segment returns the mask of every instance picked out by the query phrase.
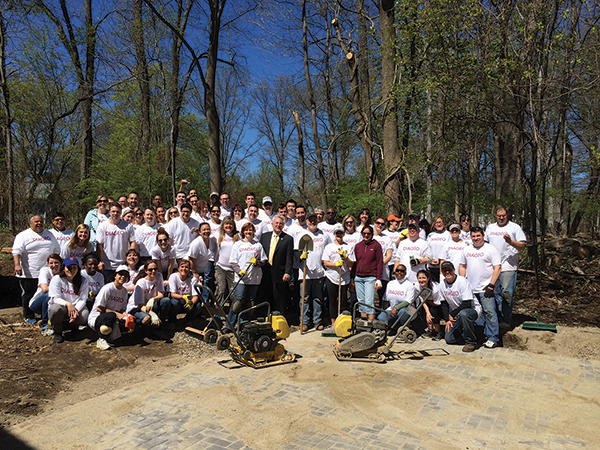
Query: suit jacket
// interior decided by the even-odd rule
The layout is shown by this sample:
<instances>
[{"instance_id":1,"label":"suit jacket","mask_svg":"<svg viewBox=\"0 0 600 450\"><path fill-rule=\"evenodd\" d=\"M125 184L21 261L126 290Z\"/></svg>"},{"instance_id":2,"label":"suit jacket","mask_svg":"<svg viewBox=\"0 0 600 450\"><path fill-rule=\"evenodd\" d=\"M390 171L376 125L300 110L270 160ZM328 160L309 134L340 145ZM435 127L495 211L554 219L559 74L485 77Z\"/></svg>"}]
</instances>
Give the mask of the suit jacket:
<instances>
[{"instance_id":1,"label":"suit jacket","mask_svg":"<svg viewBox=\"0 0 600 450\"><path fill-rule=\"evenodd\" d=\"M293 252L294 242L291 236L281 231L273 256L273 262L272 266L268 263L263 267L270 271L273 283L281 283L284 274L292 275ZM260 242L268 258L270 252L270 247L273 231L261 234Z\"/></svg>"}]
</instances>

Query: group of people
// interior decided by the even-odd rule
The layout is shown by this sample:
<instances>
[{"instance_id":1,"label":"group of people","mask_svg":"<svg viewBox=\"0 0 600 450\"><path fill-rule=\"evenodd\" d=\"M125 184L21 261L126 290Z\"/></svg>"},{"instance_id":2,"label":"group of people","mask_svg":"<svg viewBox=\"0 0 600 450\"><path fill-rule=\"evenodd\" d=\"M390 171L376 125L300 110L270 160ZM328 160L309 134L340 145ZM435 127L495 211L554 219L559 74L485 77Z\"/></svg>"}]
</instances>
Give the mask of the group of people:
<instances>
[{"instance_id":1,"label":"group of people","mask_svg":"<svg viewBox=\"0 0 600 450\"><path fill-rule=\"evenodd\" d=\"M35 314L41 315L40 329L60 344L66 326L88 326L98 334L97 346L105 350L127 329L172 326L181 313L189 319L203 313L203 302L214 300L206 286L220 305L228 306L229 324L244 319L239 313L253 305L266 300L290 322L307 330L312 326L319 331L357 303L361 315L370 320L385 320L393 331L407 321L406 307L422 303L424 337L464 344L463 352L477 349L476 325L483 326L486 349L500 344L500 328L510 326L518 263L518 252L527 246L522 228L509 220L507 207L495 207L496 222L484 229L471 226L469 215L463 214L459 223L447 226L443 217L435 217L431 226L414 214L408 216L406 229L401 229L403 219L395 215L373 217L367 207L338 221L335 208L309 210L291 199L275 207L270 196L263 197L259 206L252 191L245 196L245 204L232 205L228 193L212 193L209 201L200 200L196 191L178 192L173 208L164 208L160 194L153 198L153 206L141 207L136 192L113 199L101 194L83 222L72 231L66 227L64 214L54 214L51 229L45 229L44 219L38 215L31 217L30 228L17 235L12 249L16 274L21 284L24 319L35 324Z\"/></svg>"}]
</instances>

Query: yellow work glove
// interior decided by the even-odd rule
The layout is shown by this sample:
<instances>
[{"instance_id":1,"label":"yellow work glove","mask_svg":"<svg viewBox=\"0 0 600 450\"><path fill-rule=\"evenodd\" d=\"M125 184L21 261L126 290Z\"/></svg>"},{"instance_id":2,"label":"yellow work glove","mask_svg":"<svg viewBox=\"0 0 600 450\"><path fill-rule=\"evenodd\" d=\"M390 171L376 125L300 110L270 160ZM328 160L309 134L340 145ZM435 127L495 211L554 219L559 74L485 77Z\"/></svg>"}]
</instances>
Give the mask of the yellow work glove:
<instances>
[{"instance_id":1,"label":"yellow work glove","mask_svg":"<svg viewBox=\"0 0 600 450\"><path fill-rule=\"evenodd\" d=\"M239 273L240 278L241 277L244 277L245 276L247 272L245 270L241 270Z\"/></svg>"},{"instance_id":2,"label":"yellow work glove","mask_svg":"<svg viewBox=\"0 0 600 450\"><path fill-rule=\"evenodd\" d=\"M249 262L253 265L255 266L257 265L257 261L255 257L252 257Z\"/></svg>"},{"instance_id":3,"label":"yellow work glove","mask_svg":"<svg viewBox=\"0 0 600 450\"><path fill-rule=\"evenodd\" d=\"M347 258L348 257L347 254L343 248L344 247L340 247L339 251L339 255L343 258Z\"/></svg>"},{"instance_id":4,"label":"yellow work glove","mask_svg":"<svg viewBox=\"0 0 600 450\"><path fill-rule=\"evenodd\" d=\"M338 267L339 267L343 266L344 262L342 259L341 259L334 264Z\"/></svg>"},{"instance_id":5,"label":"yellow work glove","mask_svg":"<svg viewBox=\"0 0 600 450\"><path fill-rule=\"evenodd\" d=\"M183 295L183 299L185 302L183 306L186 311L190 311L193 309L194 305L190 296L191 295Z\"/></svg>"},{"instance_id":6,"label":"yellow work glove","mask_svg":"<svg viewBox=\"0 0 600 450\"><path fill-rule=\"evenodd\" d=\"M305 250L300 256L300 259L303 260L307 259L308 254Z\"/></svg>"},{"instance_id":7,"label":"yellow work glove","mask_svg":"<svg viewBox=\"0 0 600 450\"><path fill-rule=\"evenodd\" d=\"M400 238L402 239L406 239L408 235L408 229L403 230L400 234Z\"/></svg>"}]
</instances>

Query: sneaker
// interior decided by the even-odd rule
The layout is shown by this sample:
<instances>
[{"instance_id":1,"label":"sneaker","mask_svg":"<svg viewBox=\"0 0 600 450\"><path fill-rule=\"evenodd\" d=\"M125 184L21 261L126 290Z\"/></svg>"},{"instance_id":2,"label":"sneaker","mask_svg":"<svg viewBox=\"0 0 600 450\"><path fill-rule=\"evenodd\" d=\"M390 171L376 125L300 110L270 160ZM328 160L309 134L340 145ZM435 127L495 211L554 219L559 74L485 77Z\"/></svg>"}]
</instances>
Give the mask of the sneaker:
<instances>
[{"instance_id":1,"label":"sneaker","mask_svg":"<svg viewBox=\"0 0 600 450\"><path fill-rule=\"evenodd\" d=\"M485 348L492 349L498 347L498 344L490 340L488 340L483 344Z\"/></svg>"},{"instance_id":2,"label":"sneaker","mask_svg":"<svg viewBox=\"0 0 600 450\"><path fill-rule=\"evenodd\" d=\"M37 323L37 320L34 318L30 318L25 320L25 322L28 324L33 324Z\"/></svg>"},{"instance_id":3,"label":"sneaker","mask_svg":"<svg viewBox=\"0 0 600 450\"><path fill-rule=\"evenodd\" d=\"M96 343L96 347L102 350L107 350L111 347L110 346L106 340L101 338L99 338Z\"/></svg>"},{"instance_id":4,"label":"sneaker","mask_svg":"<svg viewBox=\"0 0 600 450\"><path fill-rule=\"evenodd\" d=\"M462 349L463 352L471 352L475 351L476 347L476 345L467 343L467 344L464 345Z\"/></svg>"},{"instance_id":5,"label":"sneaker","mask_svg":"<svg viewBox=\"0 0 600 450\"><path fill-rule=\"evenodd\" d=\"M47 324L46 326L41 326L40 329L41 335L44 336L46 335L48 328Z\"/></svg>"},{"instance_id":6,"label":"sneaker","mask_svg":"<svg viewBox=\"0 0 600 450\"><path fill-rule=\"evenodd\" d=\"M46 336L50 336L54 335L55 332L54 331L52 328L48 327L46 331Z\"/></svg>"},{"instance_id":7,"label":"sneaker","mask_svg":"<svg viewBox=\"0 0 600 450\"><path fill-rule=\"evenodd\" d=\"M54 342L57 343L62 343L64 342L64 338L62 334L63 333L57 333L55 334L54 335Z\"/></svg>"},{"instance_id":8,"label":"sneaker","mask_svg":"<svg viewBox=\"0 0 600 450\"><path fill-rule=\"evenodd\" d=\"M435 334L432 339L434 341L439 341L445 338L444 333L440 331Z\"/></svg>"},{"instance_id":9,"label":"sneaker","mask_svg":"<svg viewBox=\"0 0 600 450\"><path fill-rule=\"evenodd\" d=\"M434 337L435 335L433 331L427 331L421 335L422 338L429 339Z\"/></svg>"}]
</instances>

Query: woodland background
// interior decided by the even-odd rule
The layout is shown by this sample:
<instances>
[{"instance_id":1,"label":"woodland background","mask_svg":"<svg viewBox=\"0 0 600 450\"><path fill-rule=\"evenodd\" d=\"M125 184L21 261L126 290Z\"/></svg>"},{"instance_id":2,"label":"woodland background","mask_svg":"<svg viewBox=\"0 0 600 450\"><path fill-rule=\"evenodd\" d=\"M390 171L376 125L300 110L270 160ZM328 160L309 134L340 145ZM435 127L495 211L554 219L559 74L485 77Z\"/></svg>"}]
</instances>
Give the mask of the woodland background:
<instances>
[{"instance_id":1,"label":"woodland background","mask_svg":"<svg viewBox=\"0 0 600 450\"><path fill-rule=\"evenodd\" d=\"M600 6L596 1L567 0L498 1L232 0L24 0L0 2L1 175L0 219L10 231L24 227L31 212L60 210L71 216L69 223L80 221L99 193L115 197L135 189L146 206L154 193L161 193L168 205L183 177L206 199L211 191L228 191L234 200L242 201L246 192L272 196L276 204L292 196L310 207L335 206L339 214L354 213L363 206L381 214L418 212L427 218L440 213L453 222L461 212L471 213L474 223L487 223L494 204L506 204L527 233L529 257L537 268L540 243L552 235L597 234L600 226L600 38L599 34Z\"/></svg>"}]
</instances>

